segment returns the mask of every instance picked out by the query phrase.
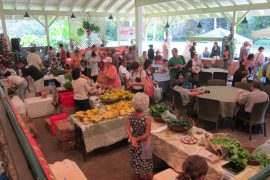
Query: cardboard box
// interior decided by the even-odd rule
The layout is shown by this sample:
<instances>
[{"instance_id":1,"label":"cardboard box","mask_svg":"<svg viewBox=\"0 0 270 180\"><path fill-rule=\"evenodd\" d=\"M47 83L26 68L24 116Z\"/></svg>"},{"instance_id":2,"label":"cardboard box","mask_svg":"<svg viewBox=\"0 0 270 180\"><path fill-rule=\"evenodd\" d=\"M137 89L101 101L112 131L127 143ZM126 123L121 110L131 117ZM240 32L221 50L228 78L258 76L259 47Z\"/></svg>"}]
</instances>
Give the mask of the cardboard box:
<instances>
[{"instance_id":1,"label":"cardboard box","mask_svg":"<svg viewBox=\"0 0 270 180\"><path fill-rule=\"evenodd\" d=\"M75 134L74 125L68 121L66 120L62 120L64 121L60 121L56 122L56 134L57 140L63 142L75 140Z\"/></svg>"},{"instance_id":2,"label":"cardboard box","mask_svg":"<svg viewBox=\"0 0 270 180\"><path fill-rule=\"evenodd\" d=\"M60 111L61 113L65 113L69 115L71 115L75 113L76 111L75 107L68 108L64 106L61 104L60 107Z\"/></svg>"},{"instance_id":3,"label":"cardboard box","mask_svg":"<svg viewBox=\"0 0 270 180\"><path fill-rule=\"evenodd\" d=\"M72 150L74 147L76 142L75 141L75 140L68 141L64 142L62 142L58 140L57 141L57 142L61 150L64 151Z\"/></svg>"},{"instance_id":4,"label":"cardboard box","mask_svg":"<svg viewBox=\"0 0 270 180\"><path fill-rule=\"evenodd\" d=\"M49 118L47 118L44 120L44 125L46 130L47 129L51 134L51 123Z\"/></svg>"}]
</instances>

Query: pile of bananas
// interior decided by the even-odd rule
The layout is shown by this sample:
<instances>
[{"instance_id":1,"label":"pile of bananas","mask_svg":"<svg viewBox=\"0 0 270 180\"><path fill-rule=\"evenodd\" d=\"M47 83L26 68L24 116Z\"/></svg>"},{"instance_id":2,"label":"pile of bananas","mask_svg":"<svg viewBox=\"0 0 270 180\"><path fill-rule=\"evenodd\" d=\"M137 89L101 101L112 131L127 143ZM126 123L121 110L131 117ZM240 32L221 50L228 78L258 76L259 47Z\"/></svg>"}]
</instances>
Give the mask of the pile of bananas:
<instances>
[{"instance_id":1,"label":"pile of bananas","mask_svg":"<svg viewBox=\"0 0 270 180\"><path fill-rule=\"evenodd\" d=\"M107 120L115 118L119 116L126 116L133 112L134 112L134 108L131 105L130 101L120 101L120 102L105 106L104 108L99 109L95 109L84 111L79 111L74 114L74 117L78 119L85 125L89 124L90 123L97 123L101 121Z\"/></svg>"},{"instance_id":2,"label":"pile of bananas","mask_svg":"<svg viewBox=\"0 0 270 180\"><path fill-rule=\"evenodd\" d=\"M99 96L99 98L100 100L105 102L112 103L116 102L120 100L131 100L134 94L128 91L126 91L122 89L111 89L113 90L109 90L104 93L104 94Z\"/></svg>"}]
</instances>

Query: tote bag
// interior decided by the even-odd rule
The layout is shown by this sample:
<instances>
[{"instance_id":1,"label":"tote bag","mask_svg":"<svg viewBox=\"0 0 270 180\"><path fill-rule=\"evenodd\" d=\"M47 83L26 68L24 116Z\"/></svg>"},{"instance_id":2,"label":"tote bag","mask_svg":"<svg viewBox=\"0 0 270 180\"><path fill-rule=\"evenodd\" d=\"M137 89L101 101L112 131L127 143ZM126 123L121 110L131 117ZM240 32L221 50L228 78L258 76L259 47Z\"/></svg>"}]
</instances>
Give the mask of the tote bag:
<instances>
[{"instance_id":1,"label":"tote bag","mask_svg":"<svg viewBox=\"0 0 270 180\"><path fill-rule=\"evenodd\" d=\"M145 78L144 89L144 93L148 95L149 97L153 97L154 95L154 87L152 81L152 80L149 76Z\"/></svg>"}]
</instances>

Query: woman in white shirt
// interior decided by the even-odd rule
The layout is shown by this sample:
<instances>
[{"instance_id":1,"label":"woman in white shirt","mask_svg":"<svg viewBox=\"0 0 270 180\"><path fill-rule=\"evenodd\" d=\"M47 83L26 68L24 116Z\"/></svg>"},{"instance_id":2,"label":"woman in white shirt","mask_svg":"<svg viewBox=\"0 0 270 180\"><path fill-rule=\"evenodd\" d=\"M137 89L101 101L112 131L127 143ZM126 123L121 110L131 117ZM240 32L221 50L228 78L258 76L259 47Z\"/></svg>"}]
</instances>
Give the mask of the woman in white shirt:
<instances>
[{"instance_id":1,"label":"woman in white shirt","mask_svg":"<svg viewBox=\"0 0 270 180\"><path fill-rule=\"evenodd\" d=\"M5 76L7 79L8 83L10 86L12 88L17 86L18 88L18 95L21 100L24 101L25 97L26 89L28 86L27 81L23 78L17 75L11 75L11 74L8 70L5 74Z\"/></svg>"},{"instance_id":2,"label":"woman in white shirt","mask_svg":"<svg viewBox=\"0 0 270 180\"><path fill-rule=\"evenodd\" d=\"M75 106L78 112L79 111L85 111L90 109L90 105L88 96L88 92L92 91L91 90L91 88L88 84L86 79L82 78L81 77L81 72L80 68L76 68L72 70L72 85L74 93L74 96Z\"/></svg>"},{"instance_id":3,"label":"woman in white shirt","mask_svg":"<svg viewBox=\"0 0 270 180\"><path fill-rule=\"evenodd\" d=\"M131 65L131 71L132 69L131 73L130 80L127 85L128 88L131 88L131 91L134 93L140 92L144 92L144 81L146 77L146 71L143 70L140 66L138 62L133 62Z\"/></svg>"},{"instance_id":4,"label":"woman in white shirt","mask_svg":"<svg viewBox=\"0 0 270 180\"><path fill-rule=\"evenodd\" d=\"M125 84L124 82L127 82L130 78L130 73L127 71L126 66L127 68L127 63L124 59L123 61L122 59L121 64L119 67L119 74L121 78L122 83Z\"/></svg>"},{"instance_id":5,"label":"woman in white shirt","mask_svg":"<svg viewBox=\"0 0 270 180\"><path fill-rule=\"evenodd\" d=\"M97 79L97 77L99 73L98 63L102 61L101 60L97 53L94 50L91 54L91 56L89 62L90 67L91 71L91 78L92 78L95 83Z\"/></svg>"}]
</instances>

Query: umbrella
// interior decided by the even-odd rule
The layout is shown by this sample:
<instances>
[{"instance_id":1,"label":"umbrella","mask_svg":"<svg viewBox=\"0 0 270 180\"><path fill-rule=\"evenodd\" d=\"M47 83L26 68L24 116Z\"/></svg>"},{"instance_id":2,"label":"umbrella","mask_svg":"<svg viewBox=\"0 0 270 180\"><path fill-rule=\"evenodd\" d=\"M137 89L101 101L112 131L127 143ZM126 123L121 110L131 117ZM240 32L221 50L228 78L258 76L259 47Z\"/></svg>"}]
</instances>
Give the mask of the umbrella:
<instances>
[{"instance_id":1,"label":"umbrella","mask_svg":"<svg viewBox=\"0 0 270 180\"><path fill-rule=\"evenodd\" d=\"M194 41L222 41L225 36L229 36L230 35L230 31L226 30L222 28L219 28L212 30L208 32L198 35L189 37L189 40ZM237 34L235 34L234 38L238 41L242 43L242 42L247 41L251 41L251 40L247 38Z\"/></svg>"},{"instance_id":2,"label":"umbrella","mask_svg":"<svg viewBox=\"0 0 270 180\"><path fill-rule=\"evenodd\" d=\"M251 38L270 38L270 26L269 28L263 29L253 32L251 36L253 37Z\"/></svg>"}]
</instances>

